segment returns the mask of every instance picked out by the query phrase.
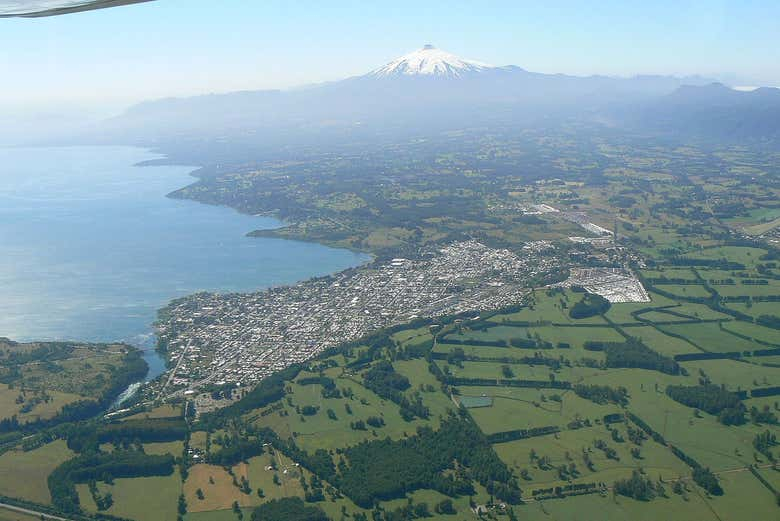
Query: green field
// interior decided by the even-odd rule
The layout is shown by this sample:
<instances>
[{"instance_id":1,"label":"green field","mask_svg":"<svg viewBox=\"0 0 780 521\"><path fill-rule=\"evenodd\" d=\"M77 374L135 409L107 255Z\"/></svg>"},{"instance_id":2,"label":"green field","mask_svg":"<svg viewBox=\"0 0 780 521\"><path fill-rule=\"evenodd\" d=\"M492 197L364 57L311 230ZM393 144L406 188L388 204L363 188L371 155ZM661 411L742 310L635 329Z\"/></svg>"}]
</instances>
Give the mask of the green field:
<instances>
[{"instance_id":1,"label":"green field","mask_svg":"<svg viewBox=\"0 0 780 521\"><path fill-rule=\"evenodd\" d=\"M172 476L159 477L123 478L116 479L113 485L99 484L98 489L101 494L112 493L114 504L106 513L140 521L150 519L175 519L177 511L177 499L182 489L180 478L175 472ZM86 485L77 485L80 501L87 510L96 512L97 510Z\"/></svg>"},{"instance_id":2,"label":"green field","mask_svg":"<svg viewBox=\"0 0 780 521\"><path fill-rule=\"evenodd\" d=\"M6 496L20 498L39 503L48 504L51 500L47 483L47 477L58 465L70 458L73 454L66 446L65 441L56 441L35 450L27 452L13 450L0 455L0 494Z\"/></svg>"},{"instance_id":3,"label":"green field","mask_svg":"<svg viewBox=\"0 0 780 521\"><path fill-rule=\"evenodd\" d=\"M717 323L701 323L699 324L671 325L659 326L659 329L665 332L684 337L705 351L713 352L750 351L761 348L760 345L750 341L728 333L721 329Z\"/></svg>"},{"instance_id":4,"label":"green field","mask_svg":"<svg viewBox=\"0 0 780 521\"><path fill-rule=\"evenodd\" d=\"M23 392L15 386L11 388L6 384L0 383L0 419L16 416L22 424L40 419L48 419L53 417L66 405L81 399L79 395L54 391L40 392L36 390L27 390ZM26 404L36 403L28 412L23 409Z\"/></svg>"}]
</instances>

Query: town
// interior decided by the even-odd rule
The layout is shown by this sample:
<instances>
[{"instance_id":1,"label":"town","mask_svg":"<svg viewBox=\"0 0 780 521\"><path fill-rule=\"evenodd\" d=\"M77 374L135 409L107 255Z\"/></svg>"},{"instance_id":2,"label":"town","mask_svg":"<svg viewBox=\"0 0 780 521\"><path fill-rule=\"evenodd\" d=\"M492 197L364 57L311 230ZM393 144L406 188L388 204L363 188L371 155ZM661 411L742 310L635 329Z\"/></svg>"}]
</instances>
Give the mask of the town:
<instances>
[{"instance_id":1,"label":"town","mask_svg":"<svg viewBox=\"0 0 780 521\"><path fill-rule=\"evenodd\" d=\"M555 267L559 261L553 256L539 254L555 246L546 241L529 242L524 248L522 257L508 250L490 248L474 240L468 240L431 251L414 260L398 258L391 261L359 268L289 286L248 294L198 294L174 302L162 312L157 328L161 343L166 348L172 369L157 394L161 396L184 392L190 395L207 384L251 384L291 364L307 360L330 347L359 338L380 328L409 321L419 317L433 317L483 310L499 309L522 301L530 278Z\"/></svg>"}]
</instances>

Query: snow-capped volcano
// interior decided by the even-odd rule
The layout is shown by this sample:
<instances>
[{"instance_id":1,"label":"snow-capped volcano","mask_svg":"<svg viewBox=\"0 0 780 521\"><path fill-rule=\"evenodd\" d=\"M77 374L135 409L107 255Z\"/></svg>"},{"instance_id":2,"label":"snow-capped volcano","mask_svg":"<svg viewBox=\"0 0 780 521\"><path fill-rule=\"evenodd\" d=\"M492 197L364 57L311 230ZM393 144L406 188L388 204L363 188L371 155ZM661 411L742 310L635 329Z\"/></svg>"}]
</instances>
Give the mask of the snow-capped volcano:
<instances>
[{"instance_id":1,"label":"snow-capped volcano","mask_svg":"<svg viewBox=\"0 0 780 521\"><path fill-rule=\"evenodd\" d=\"M105 135L112 133L119 142L133 141L143 143L166 139L178 140L180 136L218 136L225 135L250 136L268 143L284 143L299 133L313 143L325 138L335 139L343 133L394 139L388 136L415 135L425 129L474 128L481 124L492 125L502 120L514 124L549 115L578 114L586 107L589 114L604 107L623 106L669 94L684 84L701 84L702 80L659 76L644 76L626 79L601 76L582 77L532 72L516 66L494 66L462 58L427 45L366 74L296 89L248 91L152 101L137 105L105 125L105 130L95 134L97 142L106 142Z\"/></svg>"},{"instance_id":2,"label":"snow-capped volcano","mask_svg":"<svg viewBox=\"0 0 780 521\"><path fill-rule=\"evenodd\" d=\"M431 45L426 45L422 48L400 57L384 66L369 73L368 76L375 77L422 76L431 76L449 78L456 78L471 73L480 72L494 67L487 64L465 59L439 49Z\"/></svg>"}]
</instances>

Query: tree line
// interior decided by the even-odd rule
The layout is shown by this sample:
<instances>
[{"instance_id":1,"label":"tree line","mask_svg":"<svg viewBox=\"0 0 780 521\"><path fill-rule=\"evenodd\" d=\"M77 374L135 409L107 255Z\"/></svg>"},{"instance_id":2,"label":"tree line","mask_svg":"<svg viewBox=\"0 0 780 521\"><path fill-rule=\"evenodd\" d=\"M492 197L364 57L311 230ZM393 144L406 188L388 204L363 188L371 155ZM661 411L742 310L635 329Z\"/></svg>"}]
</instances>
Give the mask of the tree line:
<instances>
[{"instance_id":1,"label":"tree line","mask_svg":"<svg viewBox=\"0 0 780 521\"><path fill-rule=\"evenodd\" d=\"M127 478L172 475L174 468L174 458L170 455L147 455L139 451L116 451L112 453L93 453L82 455L67 461L56 468L49 476L47 481L52 500L52 504L64 513L77 513L81 511L79 497L75 487L76 483L87 483L93 480L110 482L117 478Z\"/></svg>"}]
</instances>

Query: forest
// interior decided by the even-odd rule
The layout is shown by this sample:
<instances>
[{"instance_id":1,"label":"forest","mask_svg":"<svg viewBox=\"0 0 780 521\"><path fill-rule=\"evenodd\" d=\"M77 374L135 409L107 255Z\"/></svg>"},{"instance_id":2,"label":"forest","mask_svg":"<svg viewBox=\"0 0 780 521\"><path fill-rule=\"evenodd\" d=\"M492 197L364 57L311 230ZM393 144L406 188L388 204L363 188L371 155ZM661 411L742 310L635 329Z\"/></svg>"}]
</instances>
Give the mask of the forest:
<instances>
[{"instance_id":1,"label":"forest","mask_svg":"<svg viewBox=\"0 0 780 521\"><path fill-rule=\"evenodd\" d=\"M690 386L676 385L667 387L666 394L672 399L689 407L695 408L717 416L720 422L729 425L738 425L744 423L745 407L737 394L727 391L723 387L711 384Z\"/></svg>"},{"instance_id":2,"label":"forest","mask_svg":"<svg viewBox=\"0 0 780 521\"><path fill-rule=\"evenodd\" d=\"M476 480L501 499L510 503L518 503L520 499L520 489L510 470L497 456L487 439L469 418L461 416L449 416L437 432L427 428L420 428L415 436L396 441L388 439L365 442L347 449L344 453L347 461L339 464L340 477L338 481L339 487L357 504L369 509L376 501L403 497L406 493L423 488L430 488L451 496L467 495L473 492L472 480ZM442 472L447 469L457 470L454 475L445 476ZM455 468L455 462L463 466Z\"/></svg>"}]
</instances>

